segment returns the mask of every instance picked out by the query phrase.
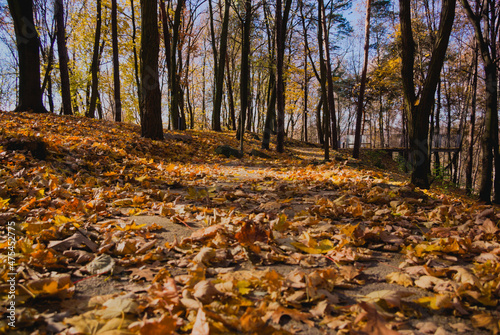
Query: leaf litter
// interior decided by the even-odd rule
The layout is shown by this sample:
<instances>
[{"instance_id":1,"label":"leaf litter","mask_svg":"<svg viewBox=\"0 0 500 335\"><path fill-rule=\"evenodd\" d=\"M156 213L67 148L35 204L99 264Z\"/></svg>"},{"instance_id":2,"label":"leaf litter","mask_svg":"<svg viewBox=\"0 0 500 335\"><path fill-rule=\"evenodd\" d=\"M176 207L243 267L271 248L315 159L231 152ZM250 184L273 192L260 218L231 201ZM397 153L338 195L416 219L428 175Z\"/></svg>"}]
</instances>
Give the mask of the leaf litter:
<instances>
[{"instance_id":1,"label":"leaf litter","mask_svg":"<svg viewBox=\"0 0 500 335\"><path fill-rule=\"evenodd\" d=\"M293 334L440 334L470 332L477 334L497 334L500 330L498 306L500 279L499 208L480 204L457 194L415 189L396 173L373 168L369 161L348 159L343 152L335 152L333 162L319 164L303 154L319 150L294 141L287 145L301 147L281 155L268 151L269 160L247 155L241 160L215 155L215 148L222 144L237 146L233 133L169 132L165 141L152 141L140 138L138 126L70 117L1 112L0 117L0 221L2 225L0 283L0 294L5 297L9 292L7 260L7 222L15 222L17 240L15 246L17 328L10 330L4 316L0 321L1 334L228 334L232 333ZM44 141L48 155L38 158L22 146L13 150L6 144L10 141ZM246 150L257 149L260 143L249 136ZM7 314L7 299L3 299L0 312Z\"/></svg>"}]
</instances>

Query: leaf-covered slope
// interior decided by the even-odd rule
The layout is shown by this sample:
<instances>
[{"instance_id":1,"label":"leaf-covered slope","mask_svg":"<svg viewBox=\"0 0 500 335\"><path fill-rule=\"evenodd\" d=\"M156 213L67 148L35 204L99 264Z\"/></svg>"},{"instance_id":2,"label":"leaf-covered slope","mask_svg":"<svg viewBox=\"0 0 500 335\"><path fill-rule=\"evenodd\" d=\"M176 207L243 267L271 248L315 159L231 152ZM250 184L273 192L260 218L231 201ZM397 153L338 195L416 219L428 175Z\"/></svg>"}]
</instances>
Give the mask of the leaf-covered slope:
<instances>
[{"instance_id":1,"label":"leaf-covered slope","mask_svg":"<svg viewBox=\"0 0 500 335\"><path fill-rule=\"evenodd\" d=\"M287 334L299 331L311 334L335 332L342 334L442 334L466 331L482 334L499 331L498 305L500 281L499 209L458 198L412 188L391 173L365 168L371 164L347 159L340 153L335 155L339 160L326 164L309 164L296 158L303 151L295 150L293 156L274 156L270 159L228 159L212 154L219 144L238 146L232 135L207 132L168 133L165 141L154 142L140 138L136 126L70 117L43 115L0 113L3 126L0 141L0 192L1 256L4 261L0 274L4 318L0 322L0 332L38 332L77 334L214 334L251 333ZM6 319L11 272L15 272L18 328L10 328ZM38 147L21 144L40 140L48 145L44 160L31 157ZM9 266L9 251L14 253L13 271ZM15 245L8 241L9 232L15 235ZM248 147L258 148L256 139Z\"/></svg>"}]
</instances>

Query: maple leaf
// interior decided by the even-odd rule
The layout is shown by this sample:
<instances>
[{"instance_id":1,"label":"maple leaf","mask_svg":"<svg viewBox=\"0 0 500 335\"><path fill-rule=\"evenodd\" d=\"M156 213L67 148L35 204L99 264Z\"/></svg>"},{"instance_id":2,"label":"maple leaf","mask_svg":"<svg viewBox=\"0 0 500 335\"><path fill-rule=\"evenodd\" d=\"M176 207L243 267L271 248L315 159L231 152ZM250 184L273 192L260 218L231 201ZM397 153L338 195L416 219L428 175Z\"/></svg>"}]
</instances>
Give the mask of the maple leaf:
<instances>
[{"instance_id":1,"label":"maple leaf","mask_svg":"<svg viewBox=\"0 0 500 335\"><path fill-rule=\"evenodd\" d=\"M400 333L391 329L387 328L387 324L382 316L380 315L375 307L369 303L365 302L360 302L359 305L365 312L364 314L360 314L356 319L354 323L356 324L360 322L363 318L367 318L366 325L361 330L367 334L374 335L399 335Z\"/></svg>"}]
</instances>

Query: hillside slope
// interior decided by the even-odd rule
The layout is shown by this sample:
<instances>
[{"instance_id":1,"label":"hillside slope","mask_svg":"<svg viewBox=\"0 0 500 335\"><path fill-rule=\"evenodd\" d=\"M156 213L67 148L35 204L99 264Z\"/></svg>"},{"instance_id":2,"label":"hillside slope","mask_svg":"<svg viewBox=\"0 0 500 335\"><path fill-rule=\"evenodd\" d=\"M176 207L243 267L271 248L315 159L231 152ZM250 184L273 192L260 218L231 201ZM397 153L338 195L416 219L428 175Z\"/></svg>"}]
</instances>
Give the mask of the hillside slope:
<instances>
[{"instance_id":1,"label":"hillside slope","mask_svg":"<svg viewBox=\"0 0 500 335\"><path fill-rule=\"evenodd\" d=\"M321 149L291 141L286 155L269 152L267 159L245 155L244 159L228 158L214 154L215 148L223 143L238 147L234 134L194 131L166 133L166 141L152 141L140 138L138 126L73 117L45 115L0 113L0 226L1 232L0 251L3 262L0 275L2 301L0 327L1 333L128 334L229 334L237 333L306 334L450 334L473 331L475 335L499 332L500 245L498 241L500 214L497 208L481 205L467 199L412 188L389 166L379 170L380 160L350 160L345 153L333 153L334 161L321 164ZM246 152L259 148L259 141L250 135L245 144ZM15 302L15 329L9 326L11 300ZM15 301L9 297L12 281L16 283Z\"/></svg>"}]
</instances>

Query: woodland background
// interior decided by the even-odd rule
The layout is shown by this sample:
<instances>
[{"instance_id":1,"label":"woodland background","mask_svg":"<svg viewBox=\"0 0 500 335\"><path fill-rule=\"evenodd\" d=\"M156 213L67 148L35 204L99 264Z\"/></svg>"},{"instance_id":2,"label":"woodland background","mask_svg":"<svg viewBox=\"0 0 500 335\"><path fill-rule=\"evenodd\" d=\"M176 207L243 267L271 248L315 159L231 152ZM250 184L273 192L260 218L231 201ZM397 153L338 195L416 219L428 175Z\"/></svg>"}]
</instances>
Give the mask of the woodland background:
<instances>
[{"instance_id":1,"label":"woodland background","mask_svg":"<svg viewBox=\"0 0 500 335\"><path fill-rule=\"evenodd\" d=\"M146 10L145 3L133 0L57 1L19 1L33 6L33 22L39 37L40 83L44 108L51 112L137 123L153 120L142 128L188 129L239 130L263 134L262 147L268 149L270 134L278 134L277 151L283 151L283 136L325 144L325 159L329 159L328 148L354 148L354 156L359 155L359 146L384 147L410 147L410 153L401 158L401 168L413 171L412 183L425 188L437 178L466 188L469 193L479 192L481 200L498 202L499 182L493 178L499 165L497 95L499 4L494 1L427 1L398 2L386 0L353 2L348 0L314 1L299 0L267 1L162 0ZM19 98L19 58L16 45L16 35L9 6L3 1L0 14L1 40L4 52L0 66L0 107L12 110ZM158 88L154 116L143 114L147 99L148 74L153 77ZM449 43L439 44L446 25L444 13L450 12ZM411 29L403 29L401 4L406 4ZM457 147L457 152L431 153L430 147ZM366 26L348 19L354 11L361 22L366 10ZM145 137L160 138L161 129L143 132ZM144 49L158 56L157 60L143 54ZM426 157L422 165L417 161L418 153ZM435 60L440 57L443 65L435 67ZM420 105L424 111L404 107Z\"/></svg>"}]
</instances>

